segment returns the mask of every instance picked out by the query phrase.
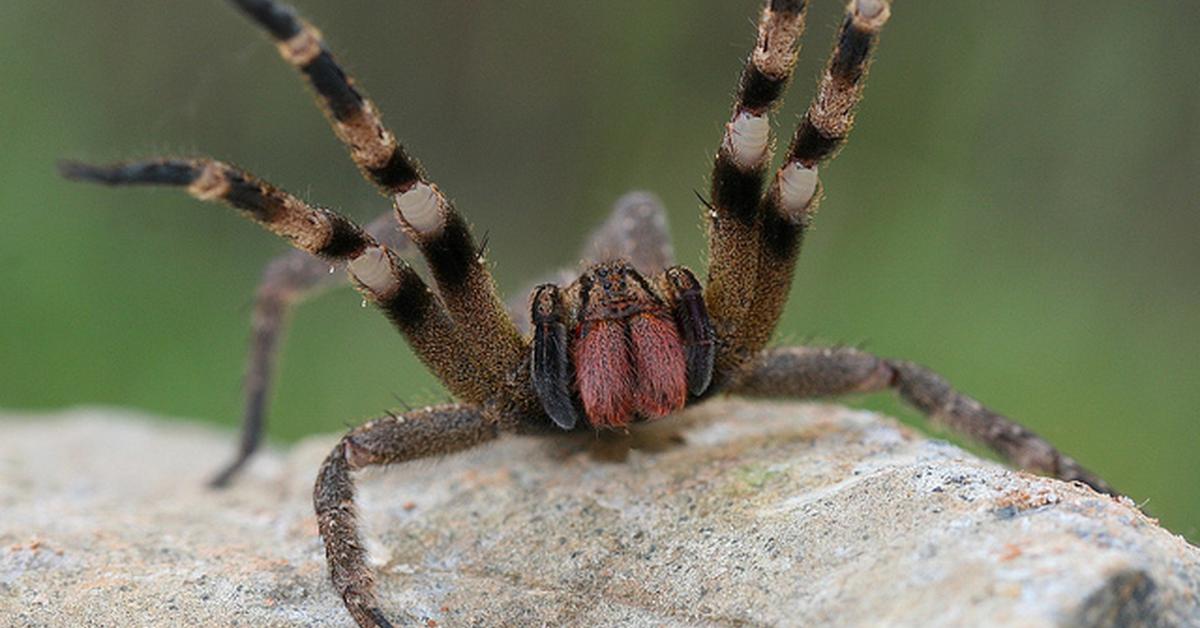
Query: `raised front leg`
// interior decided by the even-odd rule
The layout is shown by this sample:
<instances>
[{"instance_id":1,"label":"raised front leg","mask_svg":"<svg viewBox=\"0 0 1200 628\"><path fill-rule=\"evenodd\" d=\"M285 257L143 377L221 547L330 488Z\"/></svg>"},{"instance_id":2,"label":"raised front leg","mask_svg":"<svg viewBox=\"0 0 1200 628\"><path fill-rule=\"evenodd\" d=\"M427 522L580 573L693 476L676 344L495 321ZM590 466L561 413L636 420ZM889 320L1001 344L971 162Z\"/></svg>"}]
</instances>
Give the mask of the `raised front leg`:
<instances>
[{"instance_id":1,"label":"raised front leg","mask_svg":"<svg viewBox=\"0 0 1200 628\"><path fill-rule=\"evenodd\" d=\"M368 466L393 464L461 451L495 438L499 432L498 425L488 421L474 406L452 405L428 408L396 416L388 416L366 424L352 431L341 440L325 460L319 472L314 489L314 503L320 533L324 542L333 587L359 625L368 628L384 628L392 625L380 607L374 592L374 576L366 561L366 551L358 530L354 485L351 472ZM417 620L406 616L401 625L412 625Z\"/></svg>"},{"instance_id":2,"label":"raised front leg","mask_svg":"<svg viewBox=\"0 0 1200 628\"><path fill-rule=\"evenodd\" d=\"M445 306L456 326L471 333L472 342L466 344L485 384L494 391L506 387L513 368L523 360L527 348L499 295L480 246L475 242L468 224L438 187L428 179L418 161L410 155L383 122L376 106L342 68L315 27L300 18L290 6L273 0L232 0L236 5L273 38L282 57L300 72L317 95L318 105L325 111L338 138L346 145L351 157L367 179L392 201L401 227L425 257Z\"/></svg>"},{"instance_id":3,"label":"raised front leg","mask_svg":"<svg viewBox=\"0 0 1200 628\"><path fill-rule=\"evenodd\" d=\"M69 162L61 164L62 174L68 178L112 185L158 185L182 187L199 200L224 202L301 250L330 262L344 263L355 287L381 310L404 335L416 354L447 386L454 395L473 403L481 403L495 395L495 388L487 382L468 348L469 337L459 332L444 307L419 276L396 252L378 243L351 220L331 210L313 207L296 197L238 168L210 159L165 159L100 166Z\"/></svg>"},{"instance_id":4,"label":"raised front leg","mask_svg":"<svg viewBox=\"0 0 1200 628\"><path fill-rule=\"evenodd\" d=\"M819 200L818 165L831 157L848 135L874 44L891 11L887 0L849 0L836 43L816 93L790 144L783 164L766 186L766 173L771 157L770 115L791 76L799 50L798 42L804 27L806 0L770 0L760 17L757 42L743 72L734 109L714 165L709 216L710 266L705 294L720 341L716 358L716 378L719 383L765 346L774 331L786 301L800 244Z\"/></svg>"},{"instance_id":5,"label":"raised front leg","mask_svg":"<svg viewBox=\"0 0 1200 628\"><path fill-rule=\"evenodd\" d=\"M889 360L852 348L789 347L764 351L731 387L730 392L745 396L810 398L894 390L904 400L933 421L956 433L989 447L1013 466L1068 481L1082 482L1101 492L1114 495L1118 494L1108 483L1059 451L1046 440L1018 423L985 407L979 402L954 390L947 381L932 371L910 362Z\"/></svg>"},{"instance_id":6,"label":"raised front leg","mask_svg":"<svg viewBox=\"0 0 1200 628\"><path fill-rule=\"evenodd\" d=\"M799 42L805 26L806 0L770 0L765 6L758 23L757 41L742 73L732 113L716 155L711 176L710 201L707 214L709 259L708 276L704 295L721 342L716 359L717 376L734 371L752 352L748 348L753 331L749 328L752 297L745 292L754 285L759 269L761 202L772 146L770 114L779 103L792 74L799 52Z\"/></svg>"}]
</instances>

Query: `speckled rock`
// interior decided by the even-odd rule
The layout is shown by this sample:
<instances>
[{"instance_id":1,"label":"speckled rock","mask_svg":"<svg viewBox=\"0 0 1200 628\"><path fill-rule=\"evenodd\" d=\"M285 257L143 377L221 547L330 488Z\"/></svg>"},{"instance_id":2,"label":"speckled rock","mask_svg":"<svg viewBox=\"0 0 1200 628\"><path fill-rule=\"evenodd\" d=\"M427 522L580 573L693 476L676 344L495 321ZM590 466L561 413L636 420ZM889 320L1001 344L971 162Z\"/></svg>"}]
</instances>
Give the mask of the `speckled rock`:
<instances>
[{"instance_id":1,"label":"speckled rock","mask_svg":"<svg viewBox=\"0 0 1200 628\"><path fill-rule=\"evenodd\" d=\"M1200 625L1200 550L1157 525L1127 500L1114 500L1080 487L1007 470L940 441L929 440L880 415L833 406L722 401L709 404L635 435L630 442L595 438L511 438L461 455L363 474L361 502L373 560L379 569L381 597L398 620L425 625L657 625L1165 626ZM0 626L345 626L351 623L327 582L309 494L317 464L335 440L331 435L308 439L287 453L267 452L232 490L216 493L203 488L203 479L230 453L233 435L116 411L81 410L46 416L0 416Z\"/></svg>"}]
</instances>

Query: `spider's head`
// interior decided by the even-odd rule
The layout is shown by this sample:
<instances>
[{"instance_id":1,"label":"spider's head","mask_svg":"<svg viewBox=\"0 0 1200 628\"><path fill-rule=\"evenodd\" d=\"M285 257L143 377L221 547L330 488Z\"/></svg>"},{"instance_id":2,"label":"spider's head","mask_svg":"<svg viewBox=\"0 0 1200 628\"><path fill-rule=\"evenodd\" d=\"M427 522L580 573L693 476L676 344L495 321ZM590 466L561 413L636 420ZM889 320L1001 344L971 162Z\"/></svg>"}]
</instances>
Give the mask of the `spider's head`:
<instances>
[{"instance_id":1,"label":"spider's head","mask_svg":"<svg viewBox=\"0 0 1200 628\"><path fill-rule=\"evenodd\" d=\"M551 284L537 287L532 296L532 319L534 324L533 381L546 413L560 426L569 430L584 416L593 427L620 428L632 422L662 417L684 407L689 394L699 395L708 387L712 370L713 336L698 283L689 270L678 266L667 270L650 281L624 260L594 264L563 292Z\"/></svg>"}]
</instances>

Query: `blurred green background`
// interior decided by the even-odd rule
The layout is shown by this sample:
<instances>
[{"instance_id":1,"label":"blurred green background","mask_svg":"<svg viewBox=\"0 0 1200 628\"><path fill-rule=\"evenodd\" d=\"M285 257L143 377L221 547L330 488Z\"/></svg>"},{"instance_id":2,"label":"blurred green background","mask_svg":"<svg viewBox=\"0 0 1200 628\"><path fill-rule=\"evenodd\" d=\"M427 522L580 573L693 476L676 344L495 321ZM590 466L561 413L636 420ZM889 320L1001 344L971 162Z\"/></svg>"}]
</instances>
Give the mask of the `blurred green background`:
<instances>
[{"instance_id":1,"label":"blurred green background","mask_svg":"<svg viewBox=\"0 0 1200 628\"><path fill-rule=\"evenodd\" d=\"M1200 5L1189 2L920 0L896 3L851 143L823 175L827 198L803 255L778 342L844 342L929 364L977 398L1033 427L1134 497L1177 532L1200 538L1200 288L1200 52ZM82 404L110 404L228 425L238 422L250 299L263 264L286 246L227 210L193 201L177 190L111 190L62 182L53 173L57 157L107 160L164 154L207 154L234 161L300 194L366 220L388 207L357 174L296 76L248 22L219 0L40 3L0 2L0 225L0 407L46 409ZM301 10L317 23L404 140L488 239L502 289L513 291L532 275L573 259L584 236L623 190L649 188L666 200L680 260L701 267L704 259L698 201L742 61L753 40L758 1L564 1L301 0ZM269 433L279 441L342 428L404 401L416 404L445 396L382 318L346 289L320 297L297 311L281 364ZM804 107L838 22L839 2L815 1L800 65L781 119L785 136ZM887 398L859 400L922 424L914 414Z\"/></svg>"}]
</instances>

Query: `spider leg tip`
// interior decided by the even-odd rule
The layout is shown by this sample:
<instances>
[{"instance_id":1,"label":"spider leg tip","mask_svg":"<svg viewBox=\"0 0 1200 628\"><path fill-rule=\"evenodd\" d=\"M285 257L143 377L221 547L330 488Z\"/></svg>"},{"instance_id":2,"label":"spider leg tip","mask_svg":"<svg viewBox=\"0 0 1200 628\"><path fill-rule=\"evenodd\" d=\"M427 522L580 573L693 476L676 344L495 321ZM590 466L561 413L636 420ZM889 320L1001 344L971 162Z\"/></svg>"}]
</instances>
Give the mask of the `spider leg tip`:
<instances>
[{"instance_id":1,"label":"spider leg tip","mask_svg":"<svg viewBox=\"0 0 1200 628\"><path fill-rule=\"evenodd\" d=\"M58 159L55 164L58 174L62 177L69 180L95 180L100 178L100 170L96 167L83 162L69 159Z\"/></svg>"}]
</instances>

